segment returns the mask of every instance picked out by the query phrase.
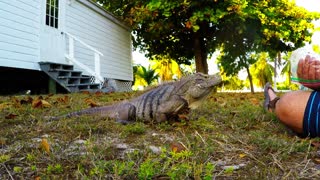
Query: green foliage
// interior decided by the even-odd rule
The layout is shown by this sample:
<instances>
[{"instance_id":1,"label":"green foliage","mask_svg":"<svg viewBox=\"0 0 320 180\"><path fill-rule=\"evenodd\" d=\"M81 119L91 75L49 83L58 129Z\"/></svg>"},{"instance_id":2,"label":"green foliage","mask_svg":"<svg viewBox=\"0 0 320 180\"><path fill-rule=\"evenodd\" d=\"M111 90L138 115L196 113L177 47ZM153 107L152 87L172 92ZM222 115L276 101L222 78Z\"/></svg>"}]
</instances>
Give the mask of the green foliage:
<instances>
[{"instance_id":1,"label":"green foliage","mask_svg":"<svg viewBox=\"0 0 320 180\"><path fill-rule=\"evenodd\" d=\"M232 174L234 171L234 167L232 166L229 167L224 170L224 172L227 174Z\"/></svg>"},{"instance_id":2,"label":"green foliage","mask_svg":"<svg viewBox=\"0 0 320 180\"><path fill-rule=\"evenodd\" d=\"M157 73L158 74L161 81L162 82L169 81L174 79L176 80L181 78L182 74L182 73L179 66L176 61L164 57L159 59L157 58L153 59L155 60L150 61L152 69L154 69Z\"/></svg>"},{"instance_id":3,"label":"green foliage","mask_svg":"<svg viewBox=\"0 0 320 180\"><path fill-rule=\"evenodd\" d=\"M126 126L125 127L123 133L123 135L137 135L144 134L146 132L146 128L145 124L141 123L133 123L135 124L130 124Z\"/></svg>"},{"instance_id":4,"label":"green foliage","mask_svg":"<svg viewBox=\"0 0 320 180\"><path fill-rule=\"evenodd\" d=\"M36 171L37 169L38 168L34 165L32 165L31 168L32 171Z\"/></svg>"},{"instance_id":5,"label":"green foliage","mask_svg":"<svg viewBox=\"0 0 320 180\"><path fill-rule=\"evenodd\" d=\"M13 170L15 173L19 173L22 172L23 168L22 170L22 167L16 166L13 168Z\"/></svg>"},{"instance_id":6,"label":"green foliage","mask_svg":"<svg viewBox=\"0 0 320 180\"><path fill-rule=\"evenodd\" d=\"M271 1L267 0L258 1L254 0L241 1L237 0L229 0L225 1L217 0L204 0L200 1L190 0L180 0L176 1L160 0L145 1L137 0L132 1L126 0L117 0L113 1L101 0L96 0L104 5L104 7L118 16L132 26L135 37L133 41L134 47L138 47L147 53L149 57L166 55L180 63L190 64L190 60L195 59L197 71L206 72L207 67L206 58L218 48L223 47L226 63L223 63L226 71L235 71L231 74L235 74L243 67L248 68L248 65L252 64L256 61L248 58L248 53L258 51L266 51L274 55L278 52L289 51L302 46L306 42L310 42L313 29L312 20L320 17L319 14L309 12L302 8L295 6L295 1L285 0L275 0Z\"/></svg>"},{"instance_id":7,"label":"green foliage","mask_svg":"<svg viewBox=\"0 0 320 180\"><path fill-rule=\"evenodd\" d=\"M244 88L244 81L239 79L239 77L237 76L226 76L226 75L224 72L222 75L223 82L222 83L222 87L220 88L224 88L221 90L240 90Z\"/></svg>"},{"instance_id":8,"label":"green foliage","mask_svg":"<svg viewBox=\"0 0 320 180\"><path fill-rule=\"evenodd\" d=\"M110 173L114 174L115 177L120 177L125 175L130 176L132 173L133 168L135 164L134 162L130 161L123 161L117 160L111 161L99 160L101 161L97 161L97 162L93 168L89 171L90 176L93 177L97 176L99 177L103 177L105 173Z\"/></svg>"},{"instance_id":9,"label":"green foliage","mask_svg":"<svg viewBox=\"0 0 320 180\"><path fill-rule=\"evenodd\" d=\"M10 155L2 154L4 155L0 155L0 163L3 163L9 160L11 157Z\"/></svg>"},{"instance_id":10,"label":"green foliage","mask_svg":"<svg viewBox=\"0 0 320 180\"><path fill-rule=\"evenodd\" d=\"M160 171L161 167L160 163L151 159L146 159L142 164L141 162L139 170L138 174L138 177L141 179L151 179L153 177Z\"/></svg>"},{"instance_id":11,"label":"green foliage","mask_svg":"<svg viewBox=\"0 0 320 180\"><path fill-rule=\"evenodd\" d=\"M253 58L257 59L257 62L250 66L250 71L252 75L253 79L253 84L259 87L264 87L264 85L268 82L272 83L273 82L272 78L274 73L273 72L273 66L272 66L268 63L270 60L270 56L269 58L268 53L262 53L255 55L255 57Z\"/></svg>"},{"instance_id":12,"label":"green foliage","mask_svg":"<svg viewBox=\"0 0 320 180\"><path fill-rule=\"evenodd\" d=\"M147 68L141 65L139 65L132 67L135 69L133 70L135 79L134 82L134 86L139 86L148 87L146 86L157 84L159 76L155 69L152 69L150 66Z\"/></svg>"},{"instance_id":13,"label":"green foliage","mask_svg":"<svg viewBox=\"0 0 320 180\"><path fill-rule=\"evenodd\" d=\"M28 153L26 159L31 162L36 160L37 159L35 155L30 153Z\"/></svg>"},{"instance_id":14,"label":"green foliage","mask_svg":"<svg viewBox=\"0 0 320 180\"><path fill-rule=\"evenodd\" d=\"M55 174L59 174L63 173L63 168L61 164L56 164L54 165L50 164L49 166L48 164L47 171L50 175L51 173Z\"/></svg>"},{"instance_id":15,"label":"green foliage","mask_svg":"<svg viewBox=\"0 0 320 180\"><path fill-rule=\"evenodd\" d=\"M207 180L211 180L213 177L213 173L215 169L215 165L209 162L208 163L207 162L205 166L204 179Z\"/></svg>"}]
</instances>

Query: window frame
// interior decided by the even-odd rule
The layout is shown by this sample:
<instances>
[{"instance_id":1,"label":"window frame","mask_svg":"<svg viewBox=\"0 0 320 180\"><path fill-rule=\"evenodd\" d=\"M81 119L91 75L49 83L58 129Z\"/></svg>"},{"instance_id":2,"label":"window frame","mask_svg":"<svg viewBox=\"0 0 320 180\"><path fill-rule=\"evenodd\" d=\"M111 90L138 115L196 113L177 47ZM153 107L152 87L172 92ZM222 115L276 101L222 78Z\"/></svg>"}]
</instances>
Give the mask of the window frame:
<instances>
[{"instance_id":1,"label":"window frame","mask_svg":"<svg viewBox=\"0 0 320 180\"><path fill-rule=\"evenodd\" d=\"M59 0L46 0L45 20L45 24L50 27L58 29L59 27Z\"/></svg>"}]
</instances>

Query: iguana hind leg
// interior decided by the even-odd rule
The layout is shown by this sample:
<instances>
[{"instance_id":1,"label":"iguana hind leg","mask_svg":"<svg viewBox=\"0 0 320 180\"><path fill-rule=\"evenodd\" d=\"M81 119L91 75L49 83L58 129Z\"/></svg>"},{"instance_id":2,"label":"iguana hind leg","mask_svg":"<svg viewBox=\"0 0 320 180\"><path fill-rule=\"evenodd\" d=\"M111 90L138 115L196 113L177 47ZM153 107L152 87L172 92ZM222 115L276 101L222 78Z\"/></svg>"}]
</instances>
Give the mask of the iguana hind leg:
<instances>
[{"instance_id":1,"label":"iguana hind leg","mask_svg":"<svg viewBox=\"0 0 320 180\"><path fill-rule=\"evenodd\" d=\"M133 105L129 103L125 103L127 104L122 104L121 107L116 107L118 108L116 117L116 122L123 124L127 124L132 123L136 121L136 107Z\"/></svg>"}]
</instances>

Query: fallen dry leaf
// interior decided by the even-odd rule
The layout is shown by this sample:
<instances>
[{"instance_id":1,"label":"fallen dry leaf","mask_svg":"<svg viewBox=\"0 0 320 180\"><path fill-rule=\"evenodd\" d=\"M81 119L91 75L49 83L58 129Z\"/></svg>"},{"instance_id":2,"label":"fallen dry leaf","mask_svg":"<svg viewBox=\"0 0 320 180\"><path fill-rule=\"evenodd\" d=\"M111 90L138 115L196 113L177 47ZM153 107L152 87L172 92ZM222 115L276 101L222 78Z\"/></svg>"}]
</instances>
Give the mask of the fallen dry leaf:
<instances>
[{"instance_id":1,"label":"fallen dry leaf","mask_svg":"<svg viewBox=\"0 0 320 180\"><path fill-rule=\"evenodd\" d=\"M50 146L47 139L45 138L43 138L41 142L40 147L41 148L49 154L50 154Z\"/></svg>"},{"instance_id":2,"label":"fallen dry leaf","mask_svg":"<svg viewBox=\"0 0 320 180\"><path fill-rule=\"evenodd\" d=\"M68 103L69 101L69 96L63 96L65 97L61 97L57 98L57 101L63 103Z\"/></svg>"},{"instance_id":3,"label":"fallen dry leaf","mask_svg":"<svg viewBox=\"0 0 320 180\"><path fill-rule=\"evenodd\" d=\"M189 21L188 20L185 24L185 27L189 29L193 28L192 27L192 23Z\"/></svg>"},{"instance_id":4,"label":"fallen dry leaf","mask_svg":"<svg viewBox=\"0 0 320 180\"><path fill-rule=\"evenodd\" d=\"M250 98L250 102L254 105L259 106L259 102L260 103L258 99L254 98Z\"/></svg>"},{"instance_id":5,"label":"fallen dry leaf","mask_svg":"<svg viewBox=\"0 0 320 180\"><path fill-rule=\"evenodd\" d=\"M90 92L88 91L82 91L83 94L90 94Z\"/></svg>"},{"instance_id":6,"label":"fallen dry leaf","mask_svg":"<svg viewBox=\"0 0 320 180\"><path fill-rule=\"evenodd\" d=\"M98 91L94 93L96 94L94 95L98 96L102 96L104 93L100 91Z\"/></svg>"},{"instance_id":7,"label":"fallen dry leaf","mask_svg":"<svg viewBox=\"0 0 320 180\"><path fill-rule=\"evenodd\" d=\"M320 164L320 158L314 158L313 160L316 164Z\"/></svg>"},{"instance_id":8,"label":"fallen dry leaf","mask_svg":"<svg viewBox=\"0 0 320 180\"><path fill-rule=\"evenodd\" d=\"M11 114L6 115L5 118L6 119L13 119L18 116L18 115L10 113Z\"/></svg>"},{"instance_id":9,"label":"fallen dry leaf","mask_svg":"<svg viewBox=\"0 0 320 180\"><path fill-rule=\"evenodd\" d=\"M33 98L29 97L28 97L25 99L20 100L20 103L21 105L26 104L31 104L33 100Z\"/></svg>"},{"instance_id":10,"label":"fallen dry leaf","mask_svg":"<svg viewBox=\"0 0 320 180\"><path fill-rule=\"evenodd\" d=\"M184 114L180 114L178 115L179 119L185 120L188 120L188 116Z\"/></svg>"},{"instance_id":11,"label":"fallen dry leaf","mask_svg":"<svg viewBox=\"0 0 320 180\"><path fill-rule=\"evenodd\" d=\"M100 105L91 99L89 98L88 98L86 99L85 100L86 104L87 104L91 107L96 107Z\"/></svg>"},{"instance_id":12,"label":"fallen dry leaf","mask_svg":"<svg viewBox=\"0 0 320 180\"><path fill-rule=\"evenodd\" d=\"M20 100L19 100L15 97L11 97L11 101L13 102L13 106L16 108L20 108L21 107L21 103Z\"/></svg>"},{"instance_id":13,"label":"fallen dry leaf","mask_svg":"<svg viewBox=\"0 0 320 180\"><path fill-rule=\"evenodd\" d=\"M173 144L172 142L170 146L172 151L176 153L178 153L187 149L180 143L178 142L173 142Z\"/></svg>"},{"instance_id":14,"label":"fallen dry leaf","mask_svg":"<svg viewBox=\"0 0 320 180\"><path fill-rule=\"evenodd\" d=\"M51 104L44 100L41 99L37 99L32 102L32 107L35 108L47 108L51 107Z\"/></svg>"},{"instance_id":15,"label":"fallen dry leaf","mask_svg":"<svg viewBox=\"0 0 320 180\"><path fill-rule=\"evenodd\" d=\"M6 140L8 139L4 138L0 138L0 145L6 145Z\"/></svg>"},{"instance_id":16,"label":"fallen dry leaf","mask_svg":"<svg viewBox=\"0 0 320 180\"><path fill-rule=\"evenodd\" d=\"M246 154L242 153L238 155L240 156L238 157L242 158L246 157Z\"/></svg>"},{"instance_id":17,"label":"fallen dry leaf","mask_svg":"<svg viewBox=\"0 0 320 180\"><path fill-rule=\"evenodd\" d=\"M318 141L315 141L311 142L311 145L316 148L318 149L320 146L320 142Z\"/></svg>"},{"instance_id":18,"label":"fallen dry leaf","mask_svg":"<svg viewBox=\"0 0 320 180\"><path fill-rule=\"evenodd\" d=\"M40 100L44 99L42 96L39 96L36 98Z\"/></svg>"},{"instance_id":19,"label":"fallen dry leaf","mask_svg":"<svg viewBox=\"0 0 320 180\"><path fill-rule=\"evenodd\" d=\"M8 108L10 108L12 104L10 103L4 102L6 103L1 103L0 106L0 110Z\"/></svg>"}]
</instances>

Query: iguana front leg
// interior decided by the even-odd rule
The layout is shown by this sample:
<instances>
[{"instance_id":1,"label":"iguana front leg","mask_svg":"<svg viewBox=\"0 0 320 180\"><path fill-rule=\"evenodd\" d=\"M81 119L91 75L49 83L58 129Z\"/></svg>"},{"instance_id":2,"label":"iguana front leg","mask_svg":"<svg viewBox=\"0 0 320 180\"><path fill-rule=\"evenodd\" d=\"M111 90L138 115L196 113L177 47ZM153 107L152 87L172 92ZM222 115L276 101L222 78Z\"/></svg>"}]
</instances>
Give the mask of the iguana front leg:
<instances>
[{"instance_id":1,"label":"iguana front leg","mask_svg":"<svg viewBox=\"0 0 320 180\"><path fill-rule=\"evenodd\" d=\"M161 122L166 121L171 117L175 116L182 110L186 108L188 108L188 102L184 99L177 95L175 95L173 96L165 102L160 105L156 113L156 122Z\"/></svg>"}]
</instances>

